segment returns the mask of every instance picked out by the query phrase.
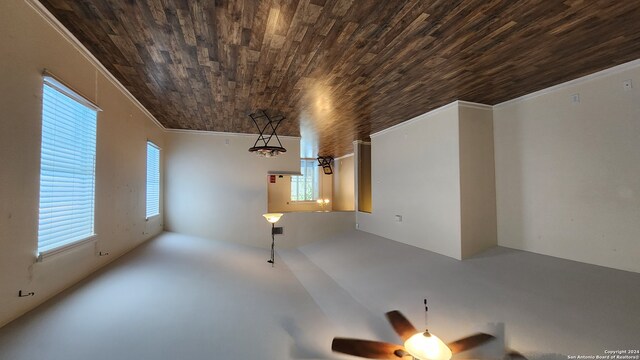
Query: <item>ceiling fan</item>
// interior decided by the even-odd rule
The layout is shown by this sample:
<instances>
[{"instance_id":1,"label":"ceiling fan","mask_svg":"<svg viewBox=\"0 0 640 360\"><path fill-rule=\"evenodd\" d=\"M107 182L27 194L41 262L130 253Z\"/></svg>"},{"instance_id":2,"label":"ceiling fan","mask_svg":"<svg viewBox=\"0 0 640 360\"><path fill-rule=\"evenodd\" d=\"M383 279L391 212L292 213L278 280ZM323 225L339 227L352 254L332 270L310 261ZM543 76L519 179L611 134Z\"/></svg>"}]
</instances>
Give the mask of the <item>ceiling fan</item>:
<instances>
[{"instance_id":1,"label":"ceiling fan","mask_svg":"<svg viewBox=\"0 0 640 360\"><path fill-rule=\"evenodd\" d=\"M346 338L334 338L332 344L332 351L365 358L393 360L405 359L426 360L449 360L453 355L481 345L494 339L494 336L484 333L478 333L446 344L436 336L426 330L422 332L416 329L404 315L395 309L385 314L388 321L404 343L404 345L383 342ZM509 351L506 356L507 359L520 360L527 360L523 355L515 351Z\"/></svg>"}]
</instances>

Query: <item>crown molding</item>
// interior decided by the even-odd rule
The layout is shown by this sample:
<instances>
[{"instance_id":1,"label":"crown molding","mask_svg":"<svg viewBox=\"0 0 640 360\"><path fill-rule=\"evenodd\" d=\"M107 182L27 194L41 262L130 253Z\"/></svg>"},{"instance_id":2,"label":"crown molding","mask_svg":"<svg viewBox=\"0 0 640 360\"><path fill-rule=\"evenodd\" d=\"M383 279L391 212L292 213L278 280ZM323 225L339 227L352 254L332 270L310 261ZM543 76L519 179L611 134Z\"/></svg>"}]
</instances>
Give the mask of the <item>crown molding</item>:
<instances>
[{"instance_id":1,"label":"crown molding","mask_svg":"<svg viewBox=\"0 0 640 360\"><path fill-rule=\"evenodd\" d=\"M358 144L362 144L369 145L372 143L370 142L369 142L361 140L354 140L353 143L354 145Z\"/></svg>"},{"instance_id":2,"label":"crown molding","mask_svg":"<svg viewBox=\"0 0 640 360\"><path fill-rule=\"evenodd\" d=\"M202 135L234 137L256 137L260 134L254 133L243 133L227 132L211 131L203 130L181 129L176 129L166 128L164 132L171 133L183 134ZM300 136L296 136L278 135L279 138L284 139L289 139L300 140L301 138Z\"/></svg>"},{"instance_id":3,"label":"crown molding","mask_svg":"<svg viewBox=\"0 0 640 360\"><path fill-rule=\"evenodd\" d=\"M528 94L494 105L494 108L497 108L528 100L548 94L562 89L575 86L598 79L604 77L616 74L639 67L640 67L640 58L632 61L609 68L562 83Z\"/></svg>"},{"instance_id":4,"label":"crown molding","mask_svg":"<svg viewBox=\"0 0 640 360\"><path fill-rule=\"evenodd\" d=\"M335 158L334 157L334 161L336 160L340 160L345 158L354 156L354 153L348 153L350 154L343 155L339 157Z\"/></svg>"},{"instance_id":5,"label":"crown molding","mask_svg":"<svg viewBox=\"0 0 640 360\"><path fill-rule=\"evenodd\" d=\"M59 22L49 10L37 0L24 0L30 6L55 30L77 50L82 55L108 80L118 89L131 101L150 119L162 130L166 130L166 128L150 113L148 109L137 100L106 68L63 24Z\"/></svg>"},{"instance_id":6,"label":"crown molding","mask_svg":"<svg viewBox=\"0 0 640 360\"><path fill-rule=\"evenodd\" d=\"M455 101L450 103L430 111L422 114L410 119L395 125L372 134L369 137L373 138L381 135L398 129L402 127L407 126L424 119L459 105L459 101Z\"/></svg>"},{"instance_id":7,"label":"crown molding","mask_svg":"<svg viewBox=\"0 0 640 360\"><path fill-rule=\"evenodd\" d=\"M485 104L472 102L461 100L459 100L455 102L457 102L459 107L463 107L467 108L485 110L493 110L493 106Z\"/></svg>"},{"instance_id":8,"label":"crown molding","mask_svg":"<svg viewBox=\"0 0 640 360\"><path fill-rule=\"evenodd\" d=\"M417 116L413 118L377 132L370 135L372 138L401 127L407 125L409 125L415 122L449 109L457 106L458 108L462 107L467 108L485 110L493 110L493 106L484 104L460 100L457 100L450 103L430 111Z\"/></svg>"}]
</instances>

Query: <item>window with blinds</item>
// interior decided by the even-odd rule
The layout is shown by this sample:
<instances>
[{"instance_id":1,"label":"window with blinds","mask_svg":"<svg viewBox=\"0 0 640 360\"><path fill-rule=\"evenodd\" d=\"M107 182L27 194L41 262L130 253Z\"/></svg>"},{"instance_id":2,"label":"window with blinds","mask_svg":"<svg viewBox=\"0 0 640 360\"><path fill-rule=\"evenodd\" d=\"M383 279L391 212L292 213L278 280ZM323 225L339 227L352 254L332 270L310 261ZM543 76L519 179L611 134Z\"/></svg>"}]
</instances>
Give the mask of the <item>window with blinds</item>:
<instances>
[{"instance_id":1,"label":"window with blinds","mask_svg":"<svg viewBox=\"0 0 640 360\"><path fill-rule=\"evenodd\" d=\"M147 170L146 193L146 217L148 218L159 215L160 187L160 150L156 145L151 142L147 142Z\"/></svg>"},{"instance_id":2,"label":"window with blinds","mask_svg":"<svg viewBox=\"0 0 640 360\"><path fill-rule=\"evenodd\" d=\"M291 201L315 201L319 196L318 186L319 178L319 172L318 172L315 159L301 159L301 176L291 176Z\"/></svg>"},{"instance_id":3,"label":"window with blinds","mask_svg":"<svg viewBox=\"0 0 640 360\"><path fill-rule=\"evenodd\" d=\"M96 150L97 107L53 78L45 75L43 90L42 129L38 241L38 251L41 256L52 251L89 238L94 235L95 162Z\"/></svg>"}]
</instances>

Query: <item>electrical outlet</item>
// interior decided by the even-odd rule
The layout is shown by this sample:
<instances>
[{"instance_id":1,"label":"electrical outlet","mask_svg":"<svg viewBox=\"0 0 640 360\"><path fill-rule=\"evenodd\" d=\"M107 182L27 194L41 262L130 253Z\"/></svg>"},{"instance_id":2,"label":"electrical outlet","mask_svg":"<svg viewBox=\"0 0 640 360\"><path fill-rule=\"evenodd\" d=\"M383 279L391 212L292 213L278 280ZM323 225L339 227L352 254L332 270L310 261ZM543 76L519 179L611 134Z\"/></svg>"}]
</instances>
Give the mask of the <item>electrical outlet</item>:
<instances>
[{"instance_id":1,"label":"electrical outlet","mask_svg":"<svg viewBox=\"0 0 640 360\"><path fill-rule=\"evenodd\" d=\"M633 84L631 79L628 79L623 81L623 87L625 91L633 88Z\"/></svg>"},{"instance_id":2,"label":"electrical outlet","mask_svg":"<svg viewBox=\"0 0 640 360\"><path fill-rule=\"evenodd\" d=\"M398 222L402 222L402 215L395 215L395 221Z\"/></svg>"}]
</instances>

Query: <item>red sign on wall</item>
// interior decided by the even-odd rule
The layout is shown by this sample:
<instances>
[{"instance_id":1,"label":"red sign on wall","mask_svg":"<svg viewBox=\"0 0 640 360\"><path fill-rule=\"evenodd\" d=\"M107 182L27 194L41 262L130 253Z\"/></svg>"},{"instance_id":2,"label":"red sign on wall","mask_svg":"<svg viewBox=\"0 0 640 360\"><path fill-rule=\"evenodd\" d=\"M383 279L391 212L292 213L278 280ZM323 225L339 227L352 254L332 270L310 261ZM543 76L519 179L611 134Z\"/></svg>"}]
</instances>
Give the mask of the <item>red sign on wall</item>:
<instances>
[{"instance_id":1,"label":"red sign on wall","mask_svg":"<svg viewBox=\"0 0 640 360\"><path fill-rule=\"evenodd\" d=\"M276 175L271 175L269 176L270 178L270 183L276 183Z\"/></svg>"}]
</instances>

